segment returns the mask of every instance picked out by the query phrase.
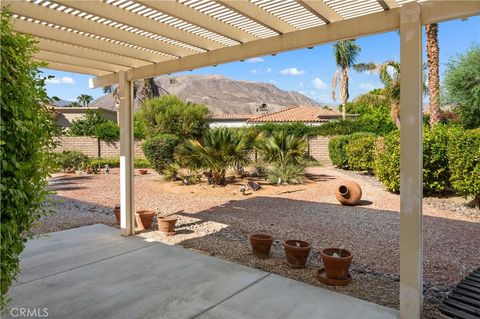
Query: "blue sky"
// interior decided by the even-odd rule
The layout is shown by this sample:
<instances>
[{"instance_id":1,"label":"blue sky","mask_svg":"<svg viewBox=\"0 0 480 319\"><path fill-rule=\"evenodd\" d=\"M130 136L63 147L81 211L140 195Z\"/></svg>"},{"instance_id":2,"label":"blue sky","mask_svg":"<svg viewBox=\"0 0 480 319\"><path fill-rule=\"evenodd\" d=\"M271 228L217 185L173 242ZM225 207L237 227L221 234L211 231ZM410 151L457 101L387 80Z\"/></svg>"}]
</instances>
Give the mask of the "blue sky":
<instances>
[{"instance_id":1,"label":"blue sky","mask_svg":"<svg viewBox=\"0 0 480 319\"><path fill-rule=\"evenodd\" d=\"M233 79L263 82L269 82L284 90L298 91L320 102L329 104L333 103L331 96L331 80L335 70L335 62L333 57L331 43L310 49L303 49L282 53L275 56L267 56L241 62L237 62L195 70L191 72L181 72L176 75L191 74L220 74ZM439 33L441 74L443 74L445 64L450 58L467 51L469 47L475 43L480 44L480 17L476 16L464 21L459 20L444 22L439 25ZM90 89L87 84L90 76L44 69L44 75L52 75L56 77L46 85L48 94L65 100L72 101L81 94L88 94L96 98L103 95L102 89ZM358 62L381 62L391 59L398 61L400 55L399 36L397 32L386 33L357 39L357 43L362 49ZM382 87L377 75L350 71L350 99L377 87ZM424 49L424 62L426 58Z\"/></svg>"}]
</instances>

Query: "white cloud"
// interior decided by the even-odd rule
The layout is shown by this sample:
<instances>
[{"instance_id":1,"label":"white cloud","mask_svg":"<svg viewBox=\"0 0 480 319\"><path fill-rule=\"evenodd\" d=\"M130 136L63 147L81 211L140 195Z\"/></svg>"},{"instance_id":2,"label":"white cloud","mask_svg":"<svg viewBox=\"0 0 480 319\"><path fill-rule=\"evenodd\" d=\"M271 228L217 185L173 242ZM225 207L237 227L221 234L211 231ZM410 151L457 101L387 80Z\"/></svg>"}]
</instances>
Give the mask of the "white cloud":
<instances>
[{"instance_id":1,"label":"white cloud","mask_svg":"<svg viewBox=\"0 0 480 319\"><path fill-rule=\"evenodd\" d=\"M312 82L312 85L314 88L324 90L328 88L328 85L319 78L315 78Z\"/></svg>"},{"instance_id":2,"label":"white cloud","mask_svg":"<svg viewBox=\"0 0 480 319\"><path fill-rule=\"evenodd\" d=\"M45 83L52 84L75 84L75 82L73 78L69 77L63 77L59 78L55 77L56 78L47 79L46 78Z\"/></svg>"},{"instance_id":3,"label":"white cloud","mask_svg":"<svg viewBox=\"0 0 480 319\"><path fill-rule=\"evenodd\" d=\"M270 78L269 83L274 84L278 83L274 80L272 79L271 79Z\"/></svg>"},{"instance_id":4,"label":"white cloud","mask_svg":"<svg viewBox=\"0 0 480 319\"><path fill-rule=\"evenodd\" d=\"M375 87L372 83L368 83L362 82L361 84L360 82L359 88L363 90L370 91L374 89Z\"/></svg>"},{"instance_id":5,"label":"white cloud","mask_svg":"<svg viewBox=\"0 0 480 319\"><path fill-rule=\"evenodd\" d=\"M260 69L253 69L252 68L251 73L256 74L270 73L273 70L270 68L268 68L264 70Z\"/></svg>"},{"instance_id":6,"label":"white cloud","mask_svg":"<svg viewBox=\"0 0 480 319\"><path fill-rule=\"evenodd\" d=\"M267 68L266 71L266 73L269 73L273 70L271 68Z\"/></svg>"},{"instance_id":7,"label":"white cloud","mask_svg":"<svg viewBox=\"0 0 480 319\"><path fill-rule=\"evenodd\" d=\"M257 63L264 62L264 59L259 57L254 58L248 59L245 61L248 63Z\"/></svg>"},{"instance_id":8,"label":"white cloud","mask_svg":"<svg viewBox=\"0 0 480 319\"><path fill-rule=\"evenodd\" d=\"M303 70L299 70L296 68L288 68L281 70L279 73L283 75L302 75L306 73L307 72Z\"/></svg>"},{"instance_id":9,"label":"white cloud","mask_svg":"<svg viewBox=\"0 0 480 319\"><path fill-rule=\"evenodd\" d=\"M251 73L255 74L259 73L259 70L255 69L253 69L252 68Z\"/></svg>"}]
</instances>

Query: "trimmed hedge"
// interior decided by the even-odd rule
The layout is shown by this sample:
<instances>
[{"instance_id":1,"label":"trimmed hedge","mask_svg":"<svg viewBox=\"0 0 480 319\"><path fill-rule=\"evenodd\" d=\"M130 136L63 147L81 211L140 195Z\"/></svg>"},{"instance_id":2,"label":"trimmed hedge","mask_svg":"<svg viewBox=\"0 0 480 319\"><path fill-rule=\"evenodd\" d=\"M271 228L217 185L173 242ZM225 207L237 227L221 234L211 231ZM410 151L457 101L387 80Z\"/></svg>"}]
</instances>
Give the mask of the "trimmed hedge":
<instances>
[{"instance_id":1,"label":"trimmed hedge","mask_svg":"<svg viewBox=\"0 0 480 319\"><path fill-rule=\"evenodd\" d=\"M446 187L450 186L450 175L447 152L449 145L449 133L453 130L449 127L444 125L436 125L431 128L424 126L423 133L423 177L424 189L427 194L445 192Z\"/></svg>"},{"instance_id":2,"label":"trimmed hedge","mask_svg":"<svg viewBox=\"0 0 480 319\"><path fill-rule=\"evenodd\" d=\"M450 171L450 180L453 187L465 197L473 197L477 206L480 206L480 129L466 131L459 129L455 129L451 131L449 142L449 145L447 153L448 159L448 167Z\"/></svg>"},{"instance_id":3,"label":"trimmed hedge","mask_svg":"<svg viewBox=\"0 0 480 319\"><path fill-rule=\"evenodd\" d=\"M347 158L348 168L353 170L373 172L373 165L374 147L377 137L372 133L368 133L360 132L350 135L349 142L345 146L345 153Z\"/></svg>"},{"instance_id":4,"label":"trimmed hedge","mask_svg":"<svg viewBox=\"0 0 480 319\"><path fill-rule=\"evenodd\" d=\"M160 174L166 166L174 161L174 153L175 149L179 142L179 138L177 136L170 134L163 134L148 139L142 144L142 148L145 155L147 159L155 170Z\"/></svg>"},{"instance_id":5,"label":"trimmed hedge","mask_svg":"<svg viewBox=\"0 0 480 319\"><path fill-rule=\"evenodd\" d=\"M379 137L375 143L374 152L374 172L377 177L390 192L399 192L400 188L400 131L395 131L388 134L384 137Z\"/></svg>"},{"instance_id":6,"label":"trimmed hedge","mask_svg":"<svg viewBox=\"0 0 480 319\"><path fill-rule=\"evenodd\" d=\"M348 135L340 135L342 136L337 136L330 139L328 147L329 149L329 156L333 164L337 167L342 168L346 168L348 164L348 158L344 147L348 144L350 136Z\"/></svg>"}]
</instances>

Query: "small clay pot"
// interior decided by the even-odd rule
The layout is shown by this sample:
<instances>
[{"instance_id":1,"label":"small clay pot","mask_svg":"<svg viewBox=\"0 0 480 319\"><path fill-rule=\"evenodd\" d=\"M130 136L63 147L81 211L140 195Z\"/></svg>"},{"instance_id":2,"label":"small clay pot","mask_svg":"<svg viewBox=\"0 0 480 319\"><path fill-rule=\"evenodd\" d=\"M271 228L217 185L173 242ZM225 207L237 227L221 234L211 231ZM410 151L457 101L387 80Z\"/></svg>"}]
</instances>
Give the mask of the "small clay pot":
<instances>
[{"instance_id":1,"label":"small clay pot","mask_svg":"<svg viewBox=\"0 0 480 319\"><path fill-rule=\"evenodd\" d=\"M176 234L175 229L175 225L178 219L179 218L169 217L162 217L157 215L158 230L168 236L171 236Z\"/></svg>"},{"instance_id":2,"label":"small clay pot","mask_svg":"<svg viewBox=\"0 0 480 319\"><path fill-rule=\"evenodd\" d=\"M135 216L136 220L139 230L145 230L149 229L152 223L155 212L153 211L144 210L140 210L135 213Z\"/></svg>"},{"instance_id":3,"label":"small clay pot","mask_svg":"<svg viewBox=\"0 0 480 319\"><path fill-rule=\"evenodd\" d=\"M353 206L359 203L362 196L362 189L358 183L352 181L344 180L339 183L336 188L335 192L336 198L342 205Z\"/></svg>"},{"instance_id":4,"label":"small clay pot","mask_svg":"<svg viewBox=\"0 0 480 319\"><path fill-rule=\"evenodd\" d=\"M148 172L148 170L144 169L139 169L139 174L142 175L146 175Z\"/></svg>"},{"instance_id":5,"label":"small clay pot","mask_svg":"<svg viewBox=\"0 0 480 319\"><path fill-rule=\"evenodd\" d=\"M311 249L311 245L307 242L299 240L286 240L284 244L285 253L288 265L292 268L304 268Z\"/></svg>"},{"instance_id":6,"label":"small clay pot","mask_svg":"<svg viewBox=\"0 0 480 319\"><path fill-rule=\"evenodd\" d=\"M120 205L116 205L114 208L114 212L116 220L117 225L120 225Z\"/></svg>"},{"instance_id":7,"label":"small clay pot","mask_svg":"<svg viewBox=\"0 0 480 319\"><path fill-rule=\"evenodd\" d=\"M257 257L260 258L267 258L270 254L271 247L273 242L273 237L269 235L263 234L250 234L249 239L252 249L253 254Z\"/></svg>"},{"instance_id":8,"label":"small clay pot","mask_svg":"<svg viewBox=\"0 0 480 319\"><path fill-rule=\"evenodd\" d=\"M327 278L334 280L346 280L350 278L349 272L349 268L352 260L352 254L348 251L344 249L336 248L327 248L322 250L321 250L320 254L324 265ZM334 253L335 254L339 255L334 257Z\"/></svg>"}]
</instances>

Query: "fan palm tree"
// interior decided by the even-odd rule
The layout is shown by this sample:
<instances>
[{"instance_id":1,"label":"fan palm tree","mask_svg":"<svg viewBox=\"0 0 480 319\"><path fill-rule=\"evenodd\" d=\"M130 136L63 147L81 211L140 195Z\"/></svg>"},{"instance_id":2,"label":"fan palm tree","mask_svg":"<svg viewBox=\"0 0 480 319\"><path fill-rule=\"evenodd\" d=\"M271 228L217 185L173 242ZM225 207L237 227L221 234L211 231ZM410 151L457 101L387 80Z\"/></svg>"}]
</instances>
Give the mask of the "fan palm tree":
<instances>
[{"instance_id":1,"label":"fan palm tree","mask_svg":"<svg viewBox=\"0 0 480 319\"><path fill-rule=\"evenodd\" d=\"M274 163L283 167L290 165L301 165L308 147L308 142L307 138L287 134L285 131L279 131L273 133L270 137L264 140L263 143L258 144L259 153L266 162L270 163Z\"/></svg>"},{"instance_id":2,"label":"fan palm tree","mask_svg":"<svg viewBox=\"0 0 480 319\"><path fill-rule=\"evenodd\" d=\"M203 168L209 170L209 183L216 184L222 185L226 183L226 172L228 168L245 164L249 161L250 155L254 148L258 137L255 133L243 134L241 132L226 128L218 128L207 132L201 140L195 140L191 139L184 142L178 149L177 155L181 163L190 168L196 169Z\"/></svg>"},{"instance_id":3,"label":"fan palm tree","mask_svg":"<svg viewBox=\"0 0 480 319\"><path fill-rule=\"evenodd\" d=\"M348 80L348 69L353 67L360 53L361 49L353 40L343 40L334 44L334 54L336 62L337 68L332 80L332 96L335 101L336 99L336 92L338 80L339 78L340 90L340 94L342 101L342 116L344 120L346 117L346 111L347 101L349 97Z\"/></svg>"},{"instance_id":4,"label":"fan palm tree","mask_svg":"<svg viewBox=\"0 0 480 319\"><path fill-rule=\"evenodd\" d=\"M83 104L84 107L88 107L91 102L93 101L93 97L89 95L85 94L81 94L81 95L77 97L77 101L82 104Z\"/></svg>"},{"instance_id":5,"label":"fan palm tree","mask_svg":"<svg viewBox=\"0 0 480 319\"><path fill-rule=\"evenodd\" d=\"M438 31L438 24L434 24L426 25L426 42L427 50L428 78L429 105L430 115L430 124L432 125L440 123L441 119L441 115L439 103L440 88L439 69L439 54Z\"/></svg>"},{"instance_id":6,"label":"fan palm tree","mask_svg":"<svg viewBox=\"0 0 480 319\"><path fill-rule=\"evenodd\" d=\"M140 88L140 92L142 97L141 103L144 99L156 97L160 96L162 92L169 95L170 93L161 87L157 85L153 77L137 81L134 83L133 90L134 99L138 98L137 97L138 88ZM112 94L115 101L115 105L118 106L119 104L119 94L117 85L104 86L102 91L106 94Z\"/></svg>"}]
</instances>

